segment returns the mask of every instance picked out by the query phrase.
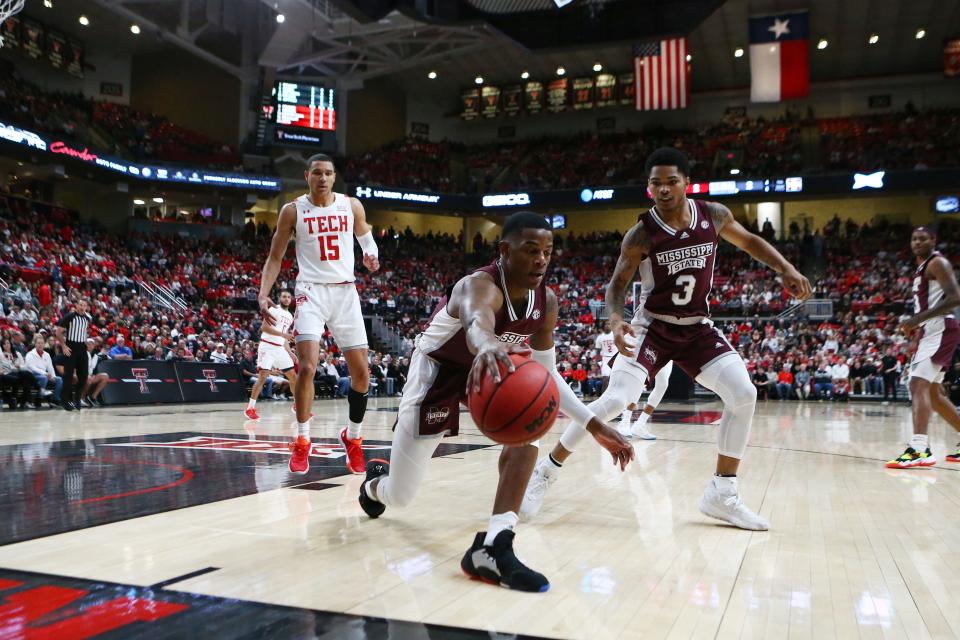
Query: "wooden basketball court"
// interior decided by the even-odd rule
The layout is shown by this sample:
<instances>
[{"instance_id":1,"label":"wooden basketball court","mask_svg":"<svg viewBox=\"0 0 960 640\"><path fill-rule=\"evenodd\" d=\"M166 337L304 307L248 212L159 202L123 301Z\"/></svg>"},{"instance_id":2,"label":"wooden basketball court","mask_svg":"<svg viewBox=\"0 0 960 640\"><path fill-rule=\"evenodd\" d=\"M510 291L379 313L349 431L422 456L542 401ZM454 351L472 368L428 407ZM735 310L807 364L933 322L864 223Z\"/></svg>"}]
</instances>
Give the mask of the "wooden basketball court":
<instances>
[{"instance_id":1,"label":"wooden basketball court","mask_svg":"<svg viewBox=\"0 0 960 640\"><path fill-rule=\"evenodd\" d=\"M552 581L547 594L523 594L470 581L459 571L460 558L488 517L495 485L498 450L469 421L462 436L446 440L429 470L424 489L413 506L370 521L356 504L361 477L347 475L335 437L347 418L346 401L321 401L315 404L313 469L306 477L288 474L285 445L293 422L289 403L262 403L260 423L244 422L241 405L115 408L85 410L0 413L0 637L109 637L504 638L949 638L960 636L960 469L942 462L930 470L893 471L881 463L901 452L910 432L907 406L760 402L741 478L742 498L773 522L771 531L751 534L700 515L696 504L713 470L718 404L664 405L651 426L659 441L636 443L637 462L621 474L600 449L589 443L565 466L537 521L518 528L517 553ZM387 457L397 399L372 400L365 433L369 457ZM930 437L938 459L954 441L954 434L935 418ZM566 423L562 419L545 442L553 445Z\"/></svg>"}]
</instances>

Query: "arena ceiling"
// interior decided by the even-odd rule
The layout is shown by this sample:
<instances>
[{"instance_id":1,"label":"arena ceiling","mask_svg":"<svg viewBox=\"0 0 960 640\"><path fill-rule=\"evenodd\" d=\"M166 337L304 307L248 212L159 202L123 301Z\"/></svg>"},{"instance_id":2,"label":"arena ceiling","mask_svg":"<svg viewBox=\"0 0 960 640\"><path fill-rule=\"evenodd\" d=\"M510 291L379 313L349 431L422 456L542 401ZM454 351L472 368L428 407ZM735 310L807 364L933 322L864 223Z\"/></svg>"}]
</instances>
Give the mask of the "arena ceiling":
<instances>
[{"instance_id":1,"label":"arena ceiling","mask_svg":"<svg viewBox=\"0 0 960 640\"><path fill-rule=\"evenodd\" d=\"M811 47L811 75L814 82L942 70L943 41L960 35L960 0L576 0L559 10L552 0L186 0L53 0L54 9L43 8L41 0L27 0L26 12L85 40L90 51L100 47L113 52L137 52L170 45L184 49L252 82L263 65L280 73L330 79L350 88L374 77L390 76L399 86L426 99L451 100L479 74L492 84L518 81L523 70L538 78L550 78L561 65L573 76L590 72L596 62L613 71L629 71L632 43L685 34L690 38L694 91L748 86L749 56L733 57L736 47L746 47L748 16L808 7L812 41L824 37L829 45L821 51ZM76 25L80 12L92 18L89 28ZM128 31L132 21L141 25L142 33L134 38ZM866 43L871 32L880 36L876 45ZM914 38L918 27L927 30L924 39ZM426 78L430 70L437 72L436 80ZM280 25L275 19L281 12L286 20Z\"/></svg>"}]
</instances>

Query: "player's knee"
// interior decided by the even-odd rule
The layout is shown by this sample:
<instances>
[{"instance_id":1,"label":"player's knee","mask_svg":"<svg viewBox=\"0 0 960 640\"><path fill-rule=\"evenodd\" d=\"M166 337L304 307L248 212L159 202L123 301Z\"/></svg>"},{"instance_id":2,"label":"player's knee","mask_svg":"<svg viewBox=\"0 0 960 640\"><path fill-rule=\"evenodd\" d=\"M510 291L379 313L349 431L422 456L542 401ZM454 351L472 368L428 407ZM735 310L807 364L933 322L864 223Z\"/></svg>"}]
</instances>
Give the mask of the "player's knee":
<instances>
[{"instance_id":1,"label":"player's knee","mask_svg":"<svg viewBox=\"0 0 960 640\"><path fill-rule=\"evenodd\" d=\"M316 373L317 369L316 363L312 363L306 362L301 361L299 368L299 375L303 376L307 379L313 379Z\"/></svg>"}]
</instances>

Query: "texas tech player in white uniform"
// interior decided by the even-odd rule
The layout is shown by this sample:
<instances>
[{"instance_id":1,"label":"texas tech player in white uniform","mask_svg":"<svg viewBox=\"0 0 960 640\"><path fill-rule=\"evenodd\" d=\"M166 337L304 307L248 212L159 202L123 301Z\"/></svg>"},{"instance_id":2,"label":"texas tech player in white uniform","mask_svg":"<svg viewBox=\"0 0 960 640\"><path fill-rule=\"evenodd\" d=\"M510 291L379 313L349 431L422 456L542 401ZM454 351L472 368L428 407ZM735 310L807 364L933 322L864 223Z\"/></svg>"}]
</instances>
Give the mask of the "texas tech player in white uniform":
<instances>
[{"instance_id":1,"label":"texas tech player in white uniform","mask_svg":"<svg viewBox=\"0 0 960 640\"><path fill-rule=\"evenodd\" d=\"M277 369L281 371L285 371L294 367L294 363L286 347L283 337L262 330L257 355L257 366L259 370L269 370ZM293 324L293 316L284 307L272 307L269 311L276 321L274 328L282 334L289 334Z\"/></svg>"},{"instance_id":2,"label":"texas tech player in white uniform","mask_svg":"<svg viewBox=\"0 0 960 640\"><path fill-rule=\"evenodd\" d=\"M319 361L320 344L325 328L329 329L339 349L347 360L351 383L348 395L349 425L341 431L340 440L346 452L346 466L352 473L363 473L365 468L360 434L361 422L365 413L369 380L369 365L367 359L367 340L358 293L355 286L353 238L356 238L363 252L363 264L372 273L379 268L378 251L362 205L358 200L333 192L337 172L330 156L317 154L308 159L304 177L311 191L284 206L280 213L269 256L264 267L258 300L265 323L275 324L268 308L273 307L269 294L279 272L291 235L295 233L298 271L295 293L296 307L293 324L300 368L295 395L298 436L292 446L290 468L293 473L306 473L309 469L309 457L312 445L309 436L309 422L313 397L313 380Z\"/></svg>"},{"instance_id":3,"label":"texas tech player in white uniform","mask_svg":"<svg viewBox=\"0 0 960 640\"><path fill-rule=\"evenodd\" d=\"M765 530L770 526L766 519L748 509L740 499L736 474L748 441L757 394L742 359L709 319L709 301L718 239L722 237L778 271L788 292L802 299L810 296L810 284L775 248L740 225L724 205L686 199L689 163L683 154L672 147L657 150L647 159L648 187L656 205L640 216L639 222L625 234L616 268L607 289L606 300L610 323L619 351L606 392L588 407L601 420L618 415L643 393L645 381L672 360L698 382L719 395L724 405L719 431L716 472L699 504L703 513L745 529ZM539 462L527 489L520 515L530 517L537 513L549 484L555 479L562 465L585 435L579 424L571 423L550 455ZM629 323L624 320L624 291L646 258L650 258L648 280L653 283L643 301L642 312Z\"/></svg>"}]
</instances>

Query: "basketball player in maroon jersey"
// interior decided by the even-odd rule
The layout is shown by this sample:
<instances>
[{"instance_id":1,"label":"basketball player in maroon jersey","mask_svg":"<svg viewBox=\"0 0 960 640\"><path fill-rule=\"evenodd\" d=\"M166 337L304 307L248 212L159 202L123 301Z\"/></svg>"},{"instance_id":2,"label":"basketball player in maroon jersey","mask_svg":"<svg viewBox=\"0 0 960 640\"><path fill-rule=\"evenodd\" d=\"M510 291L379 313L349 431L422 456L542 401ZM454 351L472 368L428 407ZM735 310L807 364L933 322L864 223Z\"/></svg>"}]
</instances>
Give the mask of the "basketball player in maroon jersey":
<instances>
[{"instance_id":1,"label":"basketball player in maroon jersey","mask_svg":"<svg viewBox=\"0 0 960 640\"><path fill-rule=\"evenodd\" d=\"M672 148L660 148L647 158L648 187L656 203L625 235L616 268L605 294L609 321L618 350L608 389L588 407L599 419L611 419L642 394L645 382L671 360L699 383L718 394L725 405L719 427L717 468L699 504L702 513L749 530L767 530L769 522L746 507L740 499L736 473L748 443L757 392L739 355L709 319L709 301L718 239L722 237L779 273L785 289L800 301L811 295L810 283L774 247L736 222L728 208L720 204L686 199L689 165L684 153ZM521 513L526 518L537 514L550 483L556 479L559 469L585 435L581 426L573 421L551 454L538 463L526 493ZM646 257L651 257L650 292L630 323L624 317L625 290Z\"/></svg>"},{"instance_id":2,"label":"basketball player in maroon jersey","mask_svg":"<svg viewBox=\"0 0 960 640\"><path fill-rule=\"evenodd\" d=\"M911 248L916 260L913 282L914 315L902 324L902 328L908 335L918 328L920 329L916 350L909 369L914 432L908 447L902 455L886 463L887 468L929 467L937 463L930 450L927 432L932 408L958 431L960 431L960 417L956 408L946 395L941 385L946 368L950 366L955 350L960 341L960 326L952 313L960 304L960 291L951 262L935 249L936 235L932 228L922 226L914 229L911 238ZM956 451L945 456L948 462L960 463L960 444Z\"/></svg>"},{"instance_id":3,"label":"basketball player in maroon jersey","mask_svg":"<svg viewBox=\"0 0 960 640\"><path fill-rule=\"evenodd\" d=\"M427 464L444 435L458 435L460 406L471 386L478 390L480 382L487 373L500 383L499 361L513 371L509 353L529 354L554 375L560 395L560 408L589 432L613 457L614 462L624 469L634 454L631 444L587 410L557 372L553 335L558 315L557 297L543 282L552 254L553 232L543 216L522 211L511 216L503 226L499 260L459 280L439 303L426 329L417 339L394 433L390 465L372 459L367 465L367 479L360 491L359 504L370 517L378 518L386 508L408 506L419 490ZM503 446L499 463L500 475L492 514L487 531L478 533L460 565L468 576L523 591L541 592L550 588L546 577L522 564L513 553L513 529L518 521L517 513L538 452L535 445Z\"/></svg>"},{"instance_id":4,"label":"basketball player in maroon jersey","mask_svg":"<svg viewBox=\"0 0 960 640\"><path fill-rule=\"evenodd\" d=\"M291 445L290 472L297 474L307 474L312 444L309 433L314 393L314 377L319 361L319 344L325 329L329 329L347 362L351 383L348 395L349 423L340 433L339 439L346 453L345 461L349 472L362 474L365 468L360 431L366 409L369 380L368 343L357 290L355 284L353 241L355 237L363 253L363 265L372 273L379 269L378 249L360 200L332 191L337 177L333 160L325 154L315 154L308 159L304 177L309 187L309 192L284 205L280 212L270 250L262 271L258 302L263 322L272 327L278 325L271 308L276 306L269 296L280 270L291 236L295 234L295 248L298 271L295 298L296 307L293 323L299 369L294 395L298 435Z\"/></svg>"}]
</instances>

